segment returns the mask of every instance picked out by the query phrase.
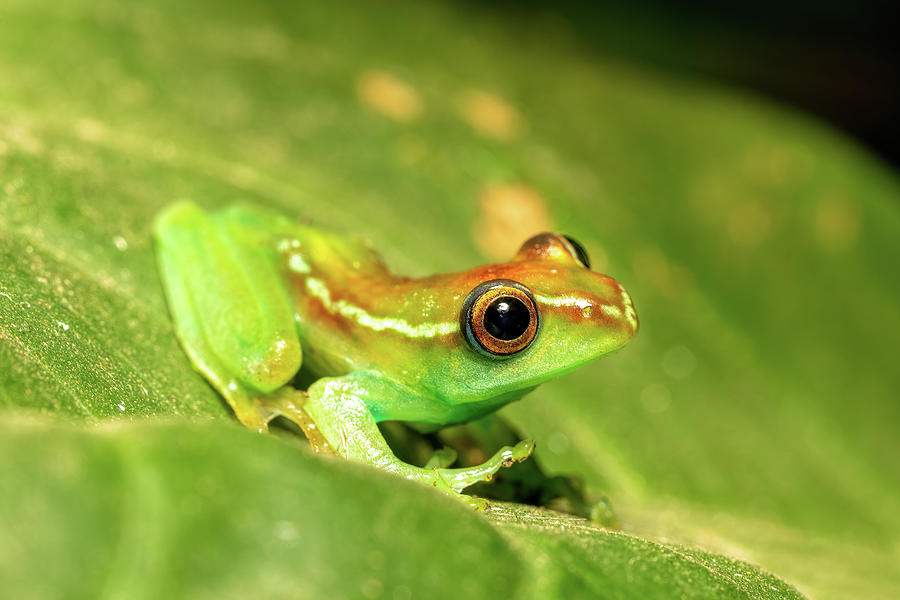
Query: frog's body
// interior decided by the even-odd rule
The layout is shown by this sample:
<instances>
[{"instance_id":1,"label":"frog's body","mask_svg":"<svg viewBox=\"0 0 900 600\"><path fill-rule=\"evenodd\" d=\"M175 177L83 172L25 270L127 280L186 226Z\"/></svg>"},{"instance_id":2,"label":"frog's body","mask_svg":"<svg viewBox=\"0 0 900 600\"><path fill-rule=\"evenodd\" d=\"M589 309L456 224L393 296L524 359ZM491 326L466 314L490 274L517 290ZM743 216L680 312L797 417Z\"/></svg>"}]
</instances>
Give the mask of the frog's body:
<instances>
[{"instance_id":1,"label":"frog's body","mask_svg":"<svg viewBox=\"0 0 900 600\"><path fill-rule=\"evenodd\" d=\"M440 426L476 419L520 397L544 381L624 345L638 329L630 298L616 281L587 269L567 239L547 233L529 240L511 262L417 279L393 276L371 250L360 243L265 212L237 207L211 215L183 202L166 209L156 224L161 270L180 339L194 363L231 404L242 423L263 431L274 416L285 416L302 426L317 450L327 449L456 492L531 452L530 441L500 451L486 464L466 469L418 468L396 460L374 424L385 419ZM531 317L528 331L512 341L496 339L468 322L480 286L499 298L484 311L503 301L524 309L521 326ZM288 385L301 367L318 379L305 394Z\"/></svg>"}]
</instances>

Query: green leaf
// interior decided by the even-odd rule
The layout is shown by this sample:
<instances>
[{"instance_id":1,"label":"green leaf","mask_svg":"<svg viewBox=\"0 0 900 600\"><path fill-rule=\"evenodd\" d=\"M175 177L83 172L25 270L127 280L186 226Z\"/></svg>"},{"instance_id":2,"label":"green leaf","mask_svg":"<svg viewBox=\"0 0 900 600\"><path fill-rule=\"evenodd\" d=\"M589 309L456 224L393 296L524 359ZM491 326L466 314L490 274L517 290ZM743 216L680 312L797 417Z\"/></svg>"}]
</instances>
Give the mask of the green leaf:
<instances>
[{"instance_id":1,"label":"green leaf","mask_svg":"<svg viewBox=\"0 0 900 600\"><path fill-rule=\"evenodd\" d=\"M0 576L7 597L124 598L354 598L363 597L494 598L601 597L686 598L801 598L792 588L750 566L590 527L584 520L509 507L497 509L497 528L463 505L420 486L337 459L319 459L279 441L233 427L176 425L102 427L91 431L18 419L4 423L0 432L0 451L11 468L0 481L0 513L4 542L0 547Z\"/></svg>"},{"instance_id":2,"label":"green leaf","mask_svg":"<svg viewBox=\"0 0 900 600\"><path fill-rule=\"evenodd\" d=\"M69 428L11 419L3 427L1 554L5 595L129 595L162 593L275 595L305 583L320 595L378 595L366 577L303 548L303 562L280 557L240 519L272 509L307 520L316 544L359 566L373 549L392 557L378 576L384 597L455 591L465 569L475 594L501 591L566 596L574 590L621 596L781 597L793 588L728 557L770 569L816 598L890 598L900 586L900 440L900 374L894 358L900 338L898 247L900 185L892 172L836 134L803 117L718 87L679 81L585 52L553 23L534 16L508 24L474 6L433 4L284 6L265 3L157 1L129 7L113 0L5 1L0 17L0 407L71 421ZM610 496L626 534L598 532L551 514L507 507L511 520L486 520L384 475L307 457L286 442L239 434L225 405L188 363L172 332L151 249L150 222L163 205L185 196L212 208L241 200L262 204L373 242L399 271L412 274L461 269L498 256L520 236L497 234L491 204L570 234L584 244L598 268L620 279L635 299L642 331L624 351L545 386L503 413L540 444L537 458L552 471L583 475L591 492ZM203 470L242 485L214 498L208 515L189 508L198 496L185 482ZM384 513L366 520L358 515L382 500ZM410 584L409 569L431 574ZM342 530L339 511L356 514ZM406 551L380 549L392 538ZM487 574L486 563L510 566ZM173 520L153 528L162 512ZM145 424L163 416L169 426Z\"/></svg>"}]
</instances>

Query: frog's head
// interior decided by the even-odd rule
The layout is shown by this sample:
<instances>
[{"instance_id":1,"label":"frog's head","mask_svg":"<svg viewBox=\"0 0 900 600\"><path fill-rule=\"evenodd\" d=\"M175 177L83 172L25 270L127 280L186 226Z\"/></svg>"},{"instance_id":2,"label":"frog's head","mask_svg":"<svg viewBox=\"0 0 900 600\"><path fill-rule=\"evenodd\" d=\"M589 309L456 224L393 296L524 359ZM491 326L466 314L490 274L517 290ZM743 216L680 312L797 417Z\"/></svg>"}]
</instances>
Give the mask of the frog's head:
<instances>
[{"instance_id":1,"label":"frog's head","mask_svg":"<svg viewBox=\"0 0 900 600\"><path fill-rule=\"evenodd\" d=\"M487 402L513 399L537 385L624 346L636 334L638 322L631 299L622 286L611 277L590 270L589 260L582 246L569 237L551 233L542 233L527 240L510 262L490 265L461 274L455 285L469 291L459 309L460 337L457 348L443 374L456 382L452 393L445 397L459 403Z\"/></svg>"}]
</instances>

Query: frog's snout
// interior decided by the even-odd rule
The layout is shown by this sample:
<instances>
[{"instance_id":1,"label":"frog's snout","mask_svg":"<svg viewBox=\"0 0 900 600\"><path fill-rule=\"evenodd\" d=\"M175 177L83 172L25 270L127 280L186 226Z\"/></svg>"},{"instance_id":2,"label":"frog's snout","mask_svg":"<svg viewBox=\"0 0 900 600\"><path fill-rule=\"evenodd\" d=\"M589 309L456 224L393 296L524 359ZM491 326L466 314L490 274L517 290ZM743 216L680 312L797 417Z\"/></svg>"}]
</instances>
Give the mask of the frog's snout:
<instances>
[{"instance_id":1,"label":"frog's snout","mask_svg":"<svg viewBox=\"0 0 900 600\"><path fill-rule=\"evenodd\" d=\"M586 320L593 324L595 352L600 355L615 351L623 347L634 337L639 327L637 315L632 299L626 290L616 280L602 275L605 280L605 294L598 295L597 302L588 307Z\"/></svg>"},{"instance_id":2,"label":"frog's snout","mask_svg":"<svg viewBox=\"0 0 900 600\"><path fill-rule=\"evenodd\" d=\"M594 302L585 309L587 319L593 321L609 334L621 339L622 346L636 334L639 324L633 302L629 294L619 282L609 276L597 274L596 278L602 279L599 293L593 298Z\"/></svg>"},{"instance_id":3,"label":"frog's snout","mask_svg":"<svg viewBox=\"0 0 900 600\"><path fill-rule=\"evenodd\" d=\"M638 331L638 319L631 297L619 282L608 276L592 272L588 272L586 280L582 275L575 290L568 286L568 291L535 295L544 313L562 318L559 322L563 328L567 327L566 323L577 328L570 334L581 337L593 348L588 352L593 355L600 355L622 348Z\"/></svg>"},{"instance_id":4,"label":"frog's snout","mask_svg":"<svg viewBox=\"0 0 900 600\"><path fill-rule=\"evenodd\" d=\"M631 336L635 335L639 328L639 322L633 302L629 294L621 285L616 282L619 290L619 306L626 323L631 327Z\"/></svg>"}]
</instances>

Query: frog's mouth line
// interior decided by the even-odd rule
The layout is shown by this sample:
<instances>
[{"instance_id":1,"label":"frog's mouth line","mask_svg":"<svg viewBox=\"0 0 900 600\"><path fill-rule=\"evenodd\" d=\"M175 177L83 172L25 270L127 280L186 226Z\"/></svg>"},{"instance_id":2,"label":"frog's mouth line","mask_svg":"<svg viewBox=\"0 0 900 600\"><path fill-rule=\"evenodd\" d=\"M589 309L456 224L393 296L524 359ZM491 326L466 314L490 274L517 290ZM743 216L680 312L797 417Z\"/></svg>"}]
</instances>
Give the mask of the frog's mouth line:
<instances>
[{"instance_id":1,"label":"frog's mouth line","mask_svg":"<svg viewBox=\"0 0 900 600\"><path fill-rule=\"evenodd\" d=\"M461 389L466 390L464 394L455 394L453 402L475 405L482 403L496 407L515 400L525 395L543 383L573 371L601 357L619 350L629 343L630 337L604 338L604 343L586 343L574 353L565 341L555 344L540 346L537 339L535 345L524 350L521 354L505 360L492 359L466 347L466 351L484 359L483 366L493 373L477 379L465 379L457 382L457 390ZM545 357L566 356L565 360L554 360Z\"/></svg>"}]
</instances>

